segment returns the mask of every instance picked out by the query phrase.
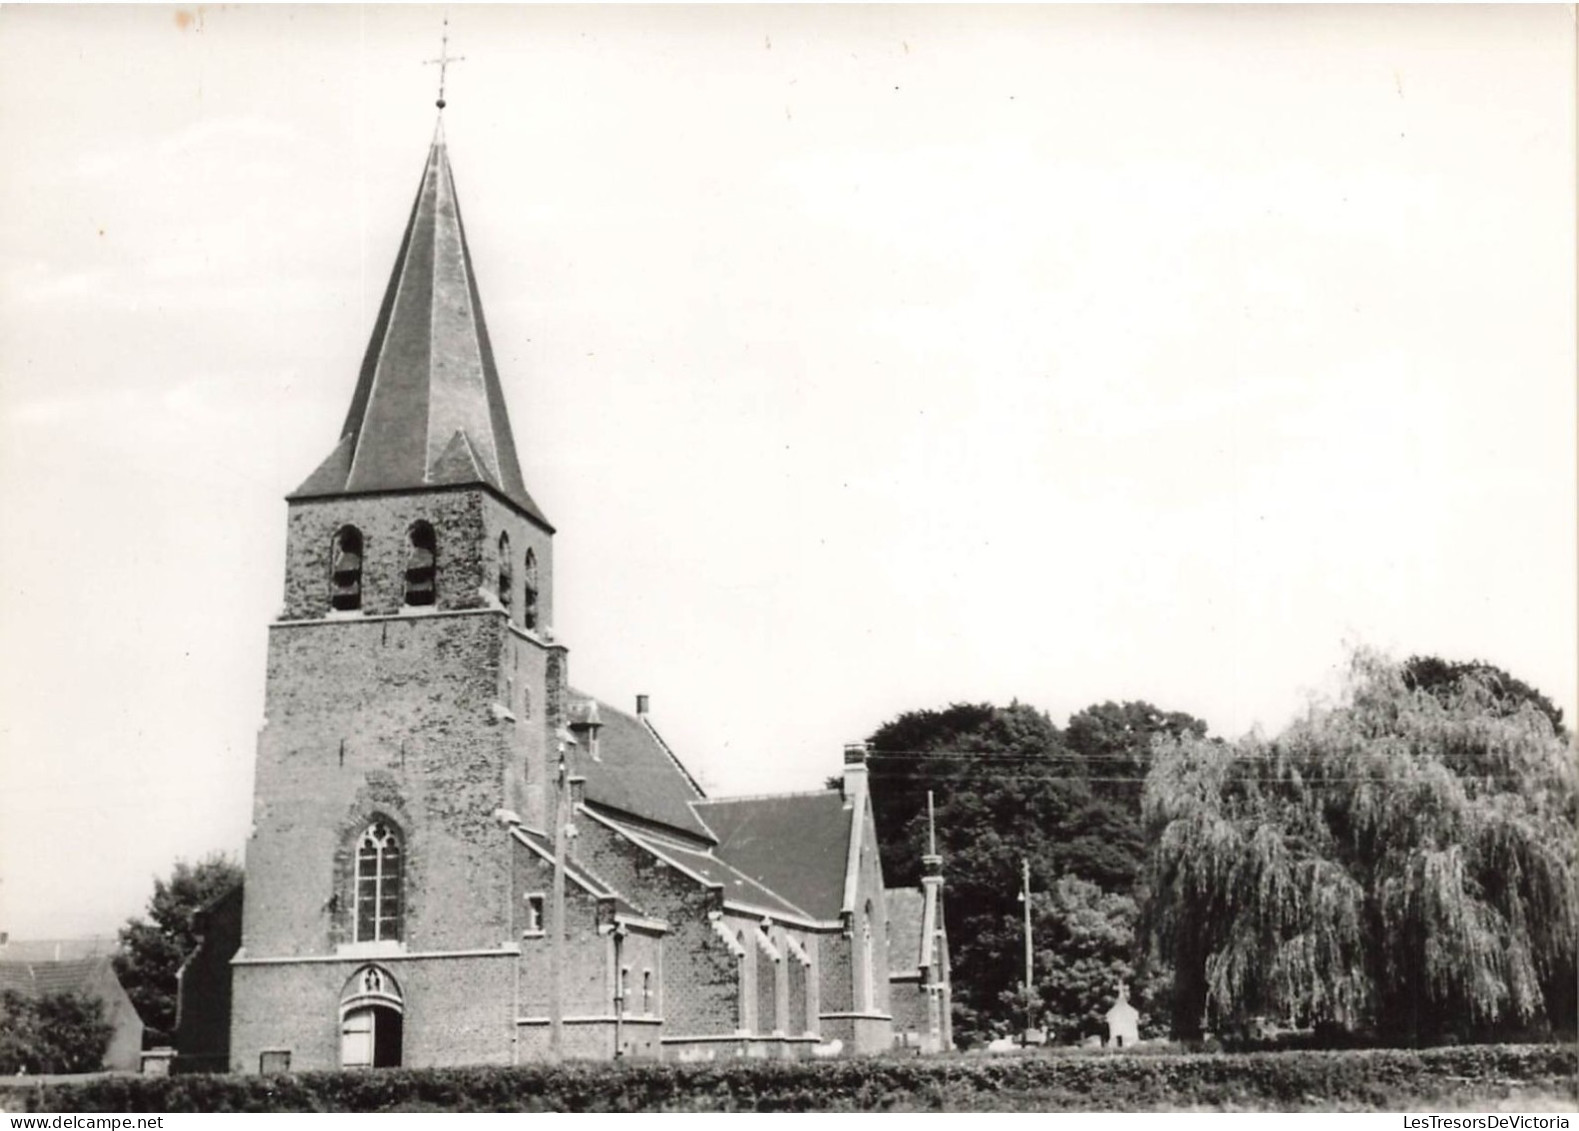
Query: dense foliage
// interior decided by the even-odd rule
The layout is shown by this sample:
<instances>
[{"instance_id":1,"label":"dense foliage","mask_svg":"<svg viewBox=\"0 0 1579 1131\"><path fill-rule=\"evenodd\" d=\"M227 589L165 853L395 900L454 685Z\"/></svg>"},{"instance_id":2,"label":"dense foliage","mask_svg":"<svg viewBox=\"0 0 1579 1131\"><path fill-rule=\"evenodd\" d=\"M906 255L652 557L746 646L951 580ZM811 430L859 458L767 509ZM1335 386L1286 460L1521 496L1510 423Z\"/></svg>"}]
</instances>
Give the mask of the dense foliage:
<instances>
[{"instance_id":1,"label":"dense foliage","mask_svg":"<svg viewBox=\"0 0 1579 1131\"><path fill-rule=\"evenodd\" d=\"M702 1064L644 1062L456 1069L347 1071L276 1076L107 1077L79 1085L39 1087L22 1093L31 1110L72 1112L385 1111L790 1111L907 1110L1167 1110L1211 1105L1278 1110L1315 1105L1409 1110L1440 1089L1459 1096L1470 1081L1504 1088L1525 1081L1571 1099L1577 1062L1572 1045L1459 1047L1423 1051L1387 1050L1245 1054L1069 1054L984 1058L887 1058L790 1062L738 1059Z\"/></svg>"},{"instance_id":2,"label":"dense foliage","mask_svg":"<svg viewBox=\"0 0 1579 1131\"><path fill-rule=\"evenodd\" d=\"M1563 721L1563 711L1541 692L1498 667L1484 661L1456 662L1433 656L1413 656L1403 665L1401 674L1405 686L1411 690L1424 689L1445 702L1463 690L1466 678L1471 679L1486 693L1485 705L1500 714L1513 714L1526 704L1532 705L1547 718L1558 737L1567 738L1568 733Z\"/></svg>"},{"instance_id":3,"label":"dense foliage","mask_svg":"<svg viewBox=\"0 0 1579 1131\"><path fill-rule=\"evenodd\" d=\"M157 1043L168 1039L175 1026L178 968L199 944L193 921L199 911L242 881L242 868L227 857L215 854L194 865L178 861L169 880L156 880L154 893L149 902L147 919L133 918L120 930L120 950L115 960L117 974L147 1028L147 1040Z\"/></svg>"},{"instance_id":4,"label":"dense foliage","mask_svg":"<svg viewBox=\"0 0 1579 1131\"><path fill-rule=\"evenodd\" d=\"M1160 744L1144 795L1151 844L1149 927L1174 971L1174 1026L1182 1036L1200 1031L1203 1021L1222 1032L1244 1027L1257 1015L1288 1022L1374 1030L1412 1040L1433 1040L1464 1031L1574 1026L1579 919L1579 869L1575 869L1579 794L1574 748L1553 731L1552 717L1529 695L1515 702L1474 667L1443 683L1361 651L1340 702L1312 710L1273 741L1253 735L1229 746L1189 736Z\"/></svg>"},{"instance_id":5,"label":"dense foliage","mask_svg":"<svg viewBox=\"0 0 1579 1131\"><path fill-rule=\"evenodd\" d=\"M968 703L902 714L870 736L873 804L886 882L891 886L914 886L927 844L926 791L935 793L937 846L945 859L946 914L952 953L956 1035L967 1043L1020 1026L1028 1016L1065 1040L1105 1031L1101 1019L1122 979L1143 987L1135 997L1144 1014L1146 989L1157 981L1145 973L1135 936L1136 884L1146 857L1139 795L1154 735L1204 735L1205 724L1187 715L1164 713L1146 703L1104 703L1075 715L1061 732L1044 713L1014 702L1007 707ZM1022 859L1030 863L1037 976L1032 1002L1023 999L1023 906L1019 901Z\"/></svg>"},{"instance_id":6,"label":"dense foliage","mask_svg":"<svg viewBox=\"0 0 1579 1131\"><path fill-rule=\"evenodd\" d=\"M1137 965L1135 926L1139 911L1131 895L1105 891L1097 885L1069 874L1058 878L1046 892L1033 892L1033 925L1035 929L1038 1019L1054 1039L1074 1040L1090 1034L1106 1035L1105 1011L1114 1001L1117 982L1133 983Z\"/></svg>"},{"instance_id":7,"label":"dense foliage","mask_svg":"<svg viewBox=\"0 0 1579 1131\"><path fill-rule=\"evenodd\" d=\"M0 1075L81 1073L99 1069L112 1036L112 1027L105 1018L101 1000L81 993L57 993L30 997L8 989L0 997Z\"/></svg>"}]
</instances>

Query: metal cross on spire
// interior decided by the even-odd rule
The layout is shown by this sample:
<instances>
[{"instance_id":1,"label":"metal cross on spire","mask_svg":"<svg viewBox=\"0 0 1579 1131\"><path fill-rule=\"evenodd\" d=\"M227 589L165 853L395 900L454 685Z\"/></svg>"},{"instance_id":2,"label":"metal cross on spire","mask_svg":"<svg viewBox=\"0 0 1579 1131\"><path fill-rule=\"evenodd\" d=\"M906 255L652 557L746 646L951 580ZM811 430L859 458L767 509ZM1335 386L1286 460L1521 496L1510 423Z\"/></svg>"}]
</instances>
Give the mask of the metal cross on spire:
<instances>
[{"instance_id":1,"label":"metal cross on spire","mask_svg":"<svg viewBox=\"0 0 1579 1131\"><path fill-rule=\"evenodd\" d=\"M464 57L453 57L448 55L448 20L446 15L443 21L443 34L441 42L441 54L439 58L424 61L426 66L436 64L440 66L440 73L438 97L435 104L441 112L446 106L445 87L447 68L449 64L464 61Z\"/></svg>"}]
</instances>

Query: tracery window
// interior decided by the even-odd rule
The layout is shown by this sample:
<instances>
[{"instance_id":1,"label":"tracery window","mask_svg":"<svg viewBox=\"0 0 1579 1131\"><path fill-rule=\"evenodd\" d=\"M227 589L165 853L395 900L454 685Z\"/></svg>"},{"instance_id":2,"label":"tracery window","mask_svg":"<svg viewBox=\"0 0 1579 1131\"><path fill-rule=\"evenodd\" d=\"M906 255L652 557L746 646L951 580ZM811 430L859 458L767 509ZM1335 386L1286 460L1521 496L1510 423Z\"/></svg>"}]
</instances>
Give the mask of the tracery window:
<instances>
[{"instance_id":1,"label":"tracery window","mask_svg":"<svg viewBox=\"0 0 1579 1131\"><path fill-rule=\"evenodd\" d=\"M404 603L408 606L431 606L436 604L436 537L433 527L425 521L418 521L411 526L408 536L408 547L405 574L405 596Z\"/></svg>"},{"instance_id":2,"label":"tracery window","mask_svg":"<svg viewBox=\"0 0 1579 1131\"><path fill-rule=\"evenodd\" d=\"M330 604L333 609L343 611L360 609L363 550L363 540L361 532L354 526L345 525L335 534L331 549L331 587Z\"/></svg>"},{"instance_id":3,"label":"tracery window","mask_svg":"<svg viewBox=\"0 0 1579 1131\"><path fill-rule=\"evenodd\" d=\"M377 821L366 829L357 842L356 875L355 942L398 940L402 939L404 860L400 835L393 825L384 821Z\"/></svg>"}]
</instances>

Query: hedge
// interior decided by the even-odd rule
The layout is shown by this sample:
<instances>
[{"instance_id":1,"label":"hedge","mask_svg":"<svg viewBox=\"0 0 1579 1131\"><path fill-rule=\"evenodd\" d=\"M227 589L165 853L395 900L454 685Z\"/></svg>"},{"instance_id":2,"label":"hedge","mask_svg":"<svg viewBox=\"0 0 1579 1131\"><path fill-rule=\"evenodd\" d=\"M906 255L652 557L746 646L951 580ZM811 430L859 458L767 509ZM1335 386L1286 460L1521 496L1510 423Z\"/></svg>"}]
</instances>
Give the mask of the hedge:
<instances>
[{"instance_id":1,"label":"hedge","mask_svg":"<svg viewBox=\"0 0 1579 1131\"><path fill-rule=\"evenodd\" d=\"M696 1064L644 1062L298 1073L273 1076L183 1075L164 1077L114 1076L81 1083L32 1086L11 1092L0 1106L43 1112L418 1111L696 1111L958 1110L1003 1107L1151 1110L1206 1105L1284 1110L1322 1104L1338 1107L1401 1107L1413 1099L1476 1084L1505 1087L1532 1083L1571 1094L1579 1068L1575 1046L1554 1044L1228 1054L1131 1055L903 1058L894 1056L835 1061L733 1061Z\"/></svg>"}]
</instances>

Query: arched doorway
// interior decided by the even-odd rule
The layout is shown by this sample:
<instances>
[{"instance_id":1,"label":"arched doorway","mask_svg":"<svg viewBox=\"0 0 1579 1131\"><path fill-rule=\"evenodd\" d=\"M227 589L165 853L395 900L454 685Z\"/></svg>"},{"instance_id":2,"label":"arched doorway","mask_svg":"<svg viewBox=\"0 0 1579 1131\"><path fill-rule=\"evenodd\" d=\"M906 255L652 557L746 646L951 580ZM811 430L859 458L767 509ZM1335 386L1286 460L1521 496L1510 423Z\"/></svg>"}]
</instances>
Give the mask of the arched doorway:
<instances>
[{"instance_id":1,"label":"arched doorway","mask_svg":"<svg viewBox=\"0 0 1579 1131\"><path fill-rule=\"evenodd\" d=\"M366 966L353 975L344 989L340 1006L340 1063L345 1068L372 1067L399 1067L402 1062L403 1040L403 999L398 985L388 972L376 966Z\"/></svg>"}]
</instances>

